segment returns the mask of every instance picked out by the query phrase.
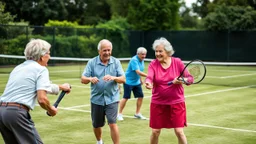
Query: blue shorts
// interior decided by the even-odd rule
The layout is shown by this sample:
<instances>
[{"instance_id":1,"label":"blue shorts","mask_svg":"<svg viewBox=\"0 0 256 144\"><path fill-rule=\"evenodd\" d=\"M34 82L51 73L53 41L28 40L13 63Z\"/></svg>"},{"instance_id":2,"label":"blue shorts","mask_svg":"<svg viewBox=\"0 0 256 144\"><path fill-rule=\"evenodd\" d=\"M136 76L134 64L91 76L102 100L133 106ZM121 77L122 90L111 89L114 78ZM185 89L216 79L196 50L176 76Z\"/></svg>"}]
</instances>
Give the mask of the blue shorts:
<instances>
[{"instance_id":1,"label":"blue shorts","mask_svg":"<svg viewBox=\"0 0 256 144\"><path fill-rule=\"evenodd\" d=\"M132 85L124 84L124 93L123 98L126 99L130 99L131 97L131 91L133 91L134 97L137 98L143 98L144 96L142 89L141 84L133 86Z\"/></svg>"}]
</instances>

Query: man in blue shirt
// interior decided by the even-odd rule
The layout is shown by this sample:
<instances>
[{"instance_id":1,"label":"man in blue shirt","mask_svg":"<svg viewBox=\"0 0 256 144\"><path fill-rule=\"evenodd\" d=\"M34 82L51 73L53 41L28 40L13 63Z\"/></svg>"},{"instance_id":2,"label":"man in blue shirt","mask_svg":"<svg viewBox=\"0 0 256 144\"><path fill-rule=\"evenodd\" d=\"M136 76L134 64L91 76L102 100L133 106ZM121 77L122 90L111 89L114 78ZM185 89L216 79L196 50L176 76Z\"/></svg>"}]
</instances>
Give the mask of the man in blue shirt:
<instances>
[{"instance_id":1,"label":"man in blue shirt","mask_svg":"<svg viewBox=\"0 0 256 144\"><path fill-rule=\"evenodd\" d=\"M110 129L111 133L111 137L114 144L120 144L119 137L119 132L118 127L116 123L116 120L118 108L119 94L118 83L125 83L125 76L121 64L119 60L111 56L112 50L112 44L109 40L103 39L98 43L98 49L99 55L88 61L81 78L81 83L86 84L91 83L91 115L93 128L95 136L97 140L97 144L102 144L102 128L105 123L105 116L106 116Z\"/></svg>"},{"instance_id":2,"label":"man in blue shirt","mask_svg":"<svg viewBox=\"0 0 256 144\"><path fill-rule=\"evenodd\" d=\"M145 77L148 75L142 71L144 71L144 60L146 56L147 52L147 50L143 47L139 47L137 50L137 55L133 56L128 65L128 66L127 70L125 74L126 78L126 82L124 85L124 93L123 98L120 102L119 114L118 115L117 120L121 121L124 120L123 117L122 112L125 106L127 101L131 98L131 91L133 91L134 97L137 98L136 110L135 117L135 118L142 119L147 119L140 113L140 109L142 105L143 97L144 97L141 85L143 84L142 77L141 79L142 76Z\"/></svg>"}]
</instances>

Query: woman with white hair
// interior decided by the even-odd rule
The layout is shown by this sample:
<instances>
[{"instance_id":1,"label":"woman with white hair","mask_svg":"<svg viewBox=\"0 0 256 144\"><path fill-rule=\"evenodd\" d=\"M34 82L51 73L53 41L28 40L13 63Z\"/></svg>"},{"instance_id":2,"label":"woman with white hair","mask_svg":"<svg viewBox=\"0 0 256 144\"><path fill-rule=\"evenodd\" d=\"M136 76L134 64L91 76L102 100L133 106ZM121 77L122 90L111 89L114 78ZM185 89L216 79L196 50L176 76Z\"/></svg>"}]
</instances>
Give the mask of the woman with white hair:
<instances>
[{"instance_id":1,"label":"woman with white hair","mask_svg":"<svg viewBox=\"0 0 256 144\"><path fill-rule=\"evenodd\" d=\"M187 144L187 140L183 130L184 127L187 126L186 115L186 109L184 93L182 82L177 78L185 67L183 63L180 58L173 57L174 51L172 46L168 40L162 37L154 41L153 45L153 49L155 52L156 59L149 64L147 77L145 81L145 85L147 89L152 89L152 95L150 107L150 127L152 128L152 132L150 140L150 144L158 144L159 136L163 127L168 129L173 128L176 135L178 139L178 144ZM170 80L174 83L170 86L167 84ZM189 73L188 76L192 76Z\"/></svg>"},{"instance_id":2,"label":"woman with white hair","mask_svg":"<svg viewBox=\"0 0 256 144\"><path fill-rule=\"evenodd\" d=\"M58 94L61 89L70 93L70 85L66 83L61 85L51 84L49 77L49 72L46 67L48 62L50 58L50 51L51 45L47 42L43 40L39 39L32 39L26 46L24 53L25 55L26 61L20 64L14 68L10 74L7 84L3 93L0 99L0 130L5 143L10 144L26 143L27 144L43 143L35 127L31 117L29 111L34 109L36 100L42 108L46 110L49 115L54 116L56 115L58 110L53 106L50 103L47 96L47 93L54 94Z\"/></svg>"}]
</instances>

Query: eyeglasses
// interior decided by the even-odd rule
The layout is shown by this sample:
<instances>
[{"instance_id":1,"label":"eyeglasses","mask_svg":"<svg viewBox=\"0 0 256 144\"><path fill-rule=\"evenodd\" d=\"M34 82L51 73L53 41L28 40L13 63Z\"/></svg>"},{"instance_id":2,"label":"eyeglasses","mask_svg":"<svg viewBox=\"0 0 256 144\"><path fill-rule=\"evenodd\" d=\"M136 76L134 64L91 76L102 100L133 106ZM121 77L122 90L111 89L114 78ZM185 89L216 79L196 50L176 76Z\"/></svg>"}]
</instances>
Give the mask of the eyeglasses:
<instances>
[{"instance_id":1,"label":"eyeglasses","mask_svg":"<svg viewBox=\"0 0 256 144\"><path fill-rule=\"evenodd\" d=\"M50 55L50 52L46 52L45 55L48 54L46 55Z\"/></svg>"}]
</instances>

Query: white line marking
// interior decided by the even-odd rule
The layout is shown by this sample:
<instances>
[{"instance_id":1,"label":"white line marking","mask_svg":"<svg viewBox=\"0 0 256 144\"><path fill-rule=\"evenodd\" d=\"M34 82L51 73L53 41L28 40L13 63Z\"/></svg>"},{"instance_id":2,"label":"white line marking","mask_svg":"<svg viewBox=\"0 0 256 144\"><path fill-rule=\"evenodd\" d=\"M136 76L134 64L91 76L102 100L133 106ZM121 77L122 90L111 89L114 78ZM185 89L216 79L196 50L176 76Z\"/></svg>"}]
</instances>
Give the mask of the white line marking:
<instances>
[{"instance_id":1,"label":"white line marking","mask_svg":"<svg viewBox=\"0 0 256 144\"><path fill-rule=\"evenodd\" d=\"M83 88L90 89L90 86L86 86L82 84L80 85L72 85L72 87L76 87Z\"/></svg>"},{"instance_id":2,"label":"white line marking","mask_svg":"<svg viewBox=\"0 0 256 144\"><path fill-rule=\"evenodd\" d=\"M229 76L219 77L223 79L224 79L237 77L241 77L253 75L256 75L256 73L250 73L252 74L247 74L235 75Z\"/></svg>"},{"instance_id":3,"label":"white line marking","mask_svg":"<svg viewBox=\"0 0 256 144\"><path fill-rule=\"evenodd\" d=\"M10 74L0 74L1 77L2 75L5 76Z\"/></svg>"},{"instance_id":4,"label":"white line marking","mask_svg":"<svg viewBox=\"0 0 256 144\"><path fill-rule=\"evenodd\" d=\"M216 71L221 72L219 71L224 72L230 72L228 73L233 72L256 72L253 70L229 70L225 69L223 70L209 69L209 71Z\"/></svg>"},{"instance_id":5,"label":"white line marking","mask_svg":"<svg viewBox=\"0 0 256 144\"><path fill-rule=\"evenodd\" d=\"M58 107L58 109L61 109L71 111L83 112L87 113L91 113L91 111L90 110L86 110L74 109L66 108L62 107Z\"/></svg>"},{"instance_id":6,"label":"white line marking","mask_svg":"<svg viewBox=\"0 0 256 144\"><path fill-rule=\"evenodd\" d=\"M58 81L73 81L74 80L79 81L81 79L79 78L72 78L70 79L52 79L50 80L55 82Z\"/></svg>"},{"instance_id":7,"label":"white line marking","mask_svg":"<svg viewBox=\"0 0 256 144\"><path fill-rule=\"evenodd\" d=\"M84 107L89 107L91 105L89 104L85 105L81 105L70 107L65 107L68 109L72 109Z\"/></svg>"},{"instance_id":8,"label":"white line marking","mask_svg":"<svg viewBox=\"0 0 256 144\"><path fill-rule=\"evenodd\" d=\"M221 77L219 76L207 76L206 74L206 78L216 78L221 79Z\"/></svg>"},{"instance_id":9,"label":"white line marking","mask_svg":"<svg viewBox=\"0 0 256 144\"><path fill-rule=\"evenodd\" d=\"M205 95L218 93L231 91L243 89L250 88L256 86L256 85L251 85L247 86L239 87L228 89L220 90L208 92L203 93L193 94L185 96L185 98L192 97L200 96ZM143 98L151 98L151 96L146 96ZM135 98L131 98L130 100L137 100Z\"/></svg>"},{"instance_id":10,"label":"white line marking","mask_svg":"<svg viewBox=\"0 0 256 144\"><path fill-rule=\"evenodd\" d=\"M254 130L239 129L233 128L222 127L218 126L206 125L202 124L198 124L188 123L190 125L201 127L213 128L220 129L230 130L234 131L245 132L249 132L256 133L256 131Z\"/></svg>"},{"instance_id":11,"label":"white line marking","mask_svg":"<svg viewBox=\"0 0 256 144\"><path fill-rule=\"evenodd\" d=\"M241 129L233 128L224 127L218 126L208 125L202 124L188 123L190 125L200 127L212 128L219 129L228 130L241 132L256 133L256 131L254 130ZM87 113L91 113L91 111L85 110L73 109L67 108L57 107L60 109L72 111L83 112ZM130 118L136 118L133 116L123 115L123 117ZM144 120L149 120L149 118L148 118Z\"/></svg>"},{"instance_id":12,"label":"white line marking","mask_svg":"<svg viewBox=\"0 0 256 144\"><path fill-rule=\"evenodd\" d=\"M51 74L52 73L63 73L72 72L81 71L79 70L63 70L61 71L52 71L48 72Z\"/></svg>"},{"instance_id":13,"label":"white line marking","mask_svg":"<svg viewBox=\"0 0 256 144\"><path fill-rule=\"evenodd\" d=\"M213 94L218 93L231 91L243 89L250 88L256 86L256 85L250 85L248 86L240 87L228 89L220 90L209 92L202 93L189 95L185 96L186 98L191 97L199 96L204 95Z\"/></svg>"}]
</instances>

